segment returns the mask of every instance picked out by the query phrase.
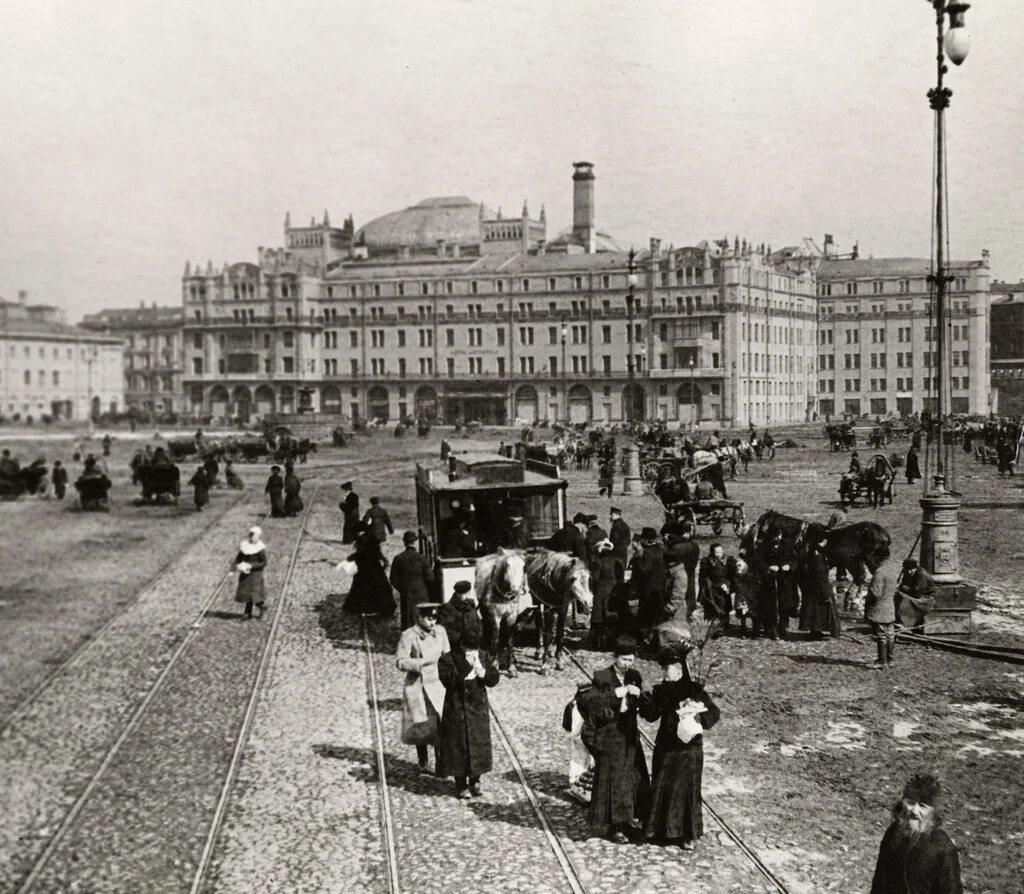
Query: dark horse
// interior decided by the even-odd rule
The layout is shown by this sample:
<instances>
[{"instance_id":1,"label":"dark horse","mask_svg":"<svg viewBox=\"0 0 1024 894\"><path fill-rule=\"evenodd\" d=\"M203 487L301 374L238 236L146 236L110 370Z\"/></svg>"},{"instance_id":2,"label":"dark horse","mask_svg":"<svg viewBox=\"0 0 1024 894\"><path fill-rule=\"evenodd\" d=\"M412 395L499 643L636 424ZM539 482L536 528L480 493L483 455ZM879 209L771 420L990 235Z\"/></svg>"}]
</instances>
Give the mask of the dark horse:
<instances>
[{"instance_id":1,"label":"dark horse","mask_svg":"<svg viewBox=\"0 0 1024 894\"><path fill-rule=\"evenodd\" d=\"M563 643L565 623L569 607L575 599L589 609L593 601L589 586L589 572L582 562L566 554L541 548L531 548L528 552L500 550L498 554L477 559L475 587L482 608L491 615L494 642L491 649L501 646L504 626L508 627L509 676L517 676L514 657L514 633L516 619L530 606L523 604L526 590L516 585L517 564L524 561L528 592L536 609L535 614L538 632L538 658L541 662L540 673L546 673L549 659L554 656L556 669L563 669Z\"/></svg>"},{"instance_id":2,"label":"dark horse","mask_svg":"<svg viewBox=\"0 0 1024 894\"><path fill-rule=\"evenodd\" d=\"M781 530L784 544L802 559L807 544L827 539L824 556L829 568L841 568L849 571L858 585L863 585L866 579L865 566L873 574L881 562L880 549L891 545L891 536L885 528L873 522L859 522L830 529L821 523L809 522L768 510L749 526L740 541L739 555L747 559L759 552L765 541Z\"/></svg>"}]
</instances>

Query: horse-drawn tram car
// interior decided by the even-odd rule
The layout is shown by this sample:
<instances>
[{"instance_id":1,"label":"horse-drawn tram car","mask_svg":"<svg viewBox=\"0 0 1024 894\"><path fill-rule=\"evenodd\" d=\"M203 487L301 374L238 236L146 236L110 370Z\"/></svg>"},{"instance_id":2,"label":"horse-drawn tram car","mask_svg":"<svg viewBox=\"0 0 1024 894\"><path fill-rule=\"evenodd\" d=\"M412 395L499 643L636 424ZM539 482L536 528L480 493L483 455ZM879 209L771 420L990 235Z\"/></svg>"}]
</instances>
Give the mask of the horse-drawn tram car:
<instances>
[{"instance_id":1,"label":"horse-drawn tram car","mask_svg":"<svg viewBox=\"0 0 1024 894\"><path fill-rule=\"evenodd\" d=\"M565 523L567 481L560 477L556 466L530 460L518 461L491 454L464 454L452 457L449 473L417 465L415 479L420 551L433 568L440 601L448 601L458 580L475 585L475 564L478 557L494 553L498 547L519 548L541 545Z\"/></svg>"}]
</instances>

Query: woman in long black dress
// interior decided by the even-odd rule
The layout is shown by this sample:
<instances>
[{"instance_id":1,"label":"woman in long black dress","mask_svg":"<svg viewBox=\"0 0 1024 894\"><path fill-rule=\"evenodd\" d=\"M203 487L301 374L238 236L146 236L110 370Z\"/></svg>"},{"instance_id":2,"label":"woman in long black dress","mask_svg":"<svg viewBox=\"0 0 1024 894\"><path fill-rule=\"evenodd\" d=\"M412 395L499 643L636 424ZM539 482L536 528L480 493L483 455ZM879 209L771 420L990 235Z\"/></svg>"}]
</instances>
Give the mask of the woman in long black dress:
<instances>
[{"instance_id":1,"label":"woman in long black dress","mask_svg":"<svg viewBox=\"0 0 1024 894\"><path fill-rule=\"evenodd\" d=\"M676 649L664 649L659 656L659 662L664 670L664 680L639 698L639 714L648 721L660 720L652 761L653 778L650 809L644 825L644 836L649 840L676 841L684 850L691 850L703 831L701 784L703 767L702 734L696 733L691 739L685 730L689 723L680 718L680 707L694 702L701 702L706 710L694 716L702 729L709 729L719 720L720 712L703 687L691 680L682 652Z\"/></svg>"},{"instance_id":2,"label":"woman in long black dress","mask_svg":"<svg viewBox=\"0 0 1024 894\"><path fill-rule=\"evenodd\" d=\"M380 549L380 543L366 525L357 538L354 552L348 557L348 561L354 561L357 569L349 592L343 607L346 612L357 614L377 614L385 616L392 614L396 608L392 589L385 572L388 564Z\"/></svg>"}]
</instances>

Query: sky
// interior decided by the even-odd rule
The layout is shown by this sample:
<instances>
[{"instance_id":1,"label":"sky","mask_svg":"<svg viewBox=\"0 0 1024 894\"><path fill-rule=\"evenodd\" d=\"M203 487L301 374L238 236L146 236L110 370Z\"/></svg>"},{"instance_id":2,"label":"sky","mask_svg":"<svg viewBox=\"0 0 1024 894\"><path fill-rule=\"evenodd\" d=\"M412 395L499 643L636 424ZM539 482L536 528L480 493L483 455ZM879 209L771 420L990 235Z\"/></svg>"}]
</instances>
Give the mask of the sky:
<instances>
[{"instance_id":1,"label":"sky","mask_svg":"<svg viewBox=\"0 0 1024 894\"><path fill-rule=\"evenodd\" d=\"M351 213L357 225L432 195L463 195L517 215L525 198L534 217L546 205L549 238L571 222L571 162L585 160L595 164L597 227L626 245L646 246L652 235L677 246L733 235L778 246L831 232L842 250L859 241L862 256L929 255L933 119L925 95L935 79L934 15L925 0L729 0L624 2L323 0L160 0L0 0L0 210L0 296L56 304L74 319L99 308L178 303L184 263L255 261L256 246L280 246L285 211L299 224L328 210L335 224ZM951 247L956 258L976 258L989 249L993 279L1024 279L1024 166L1019 146L1024 124L1018 40L1024 25L1024 4L1016 0L977 0L966 15L974 44L966 62L947 76L954 93L947 117Z\"/></svg>"}]
</instances>

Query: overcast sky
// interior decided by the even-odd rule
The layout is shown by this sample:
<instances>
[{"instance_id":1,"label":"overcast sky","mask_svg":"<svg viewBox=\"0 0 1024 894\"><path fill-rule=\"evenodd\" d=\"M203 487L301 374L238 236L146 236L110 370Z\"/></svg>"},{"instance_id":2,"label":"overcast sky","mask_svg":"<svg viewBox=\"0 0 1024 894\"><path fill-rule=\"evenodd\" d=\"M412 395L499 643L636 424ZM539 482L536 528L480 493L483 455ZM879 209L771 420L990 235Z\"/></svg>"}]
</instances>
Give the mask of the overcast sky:
<instances>
[{"instance_id":1,"label":"overcast sky","mask_svg":"<svg viewBox=\"0 0 1024 894\"><path fill-rule=\"evenodd\" d=\"M300 223L328 208L335 223L351 212L357 224L433 195L461 194L516 214L527 197L533 216L546 203L550 236L571 222L571 162L595 163L598 227L627 244L645 245L651 235L680 246L732 234L778 246L830 231L844 249L858 239L864 254L928 256L932 118L925 94L934 81L934 29L931 5L923 0L680 0L673 2L348 2L341 0L154 2L147 0L0 0L0 210L0 295L13 299L18 289L67 308L73 319L100 307L178 302L184 262L255 260L256 245L281 246L284 213ZM1024 278L1021 136L1024 132L1020 53L1024 5L1016 0L977 0L967 16L975 40L970 58L948 76L954 95L948 118L952 249L957 258L990 250L993 278Z\"/></svg>"}]
</instances>

